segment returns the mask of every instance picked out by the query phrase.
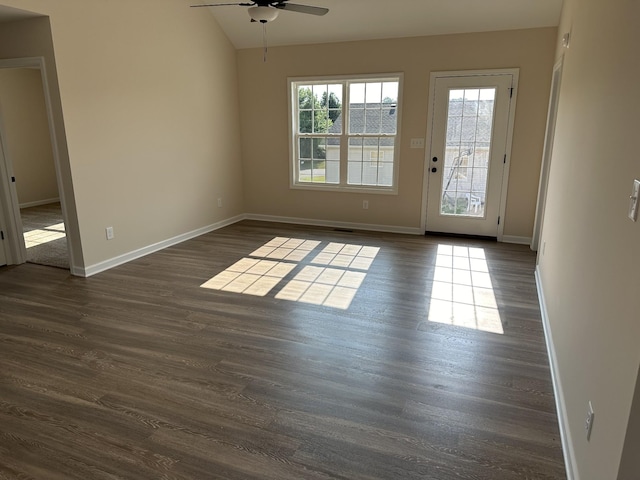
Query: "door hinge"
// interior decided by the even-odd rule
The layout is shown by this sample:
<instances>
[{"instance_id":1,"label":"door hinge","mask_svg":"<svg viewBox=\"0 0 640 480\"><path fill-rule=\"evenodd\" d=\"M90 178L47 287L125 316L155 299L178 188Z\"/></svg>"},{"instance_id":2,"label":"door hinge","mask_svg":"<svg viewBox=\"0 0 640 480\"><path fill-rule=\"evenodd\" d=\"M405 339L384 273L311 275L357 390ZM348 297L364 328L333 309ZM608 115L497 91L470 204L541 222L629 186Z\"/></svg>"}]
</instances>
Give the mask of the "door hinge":
<instances>
[{"instance_id":1,"label":"door hinge","mask_svg":"<svg viewBox=\"0 0 640 480\"><path fill-rule=\"evenodd\" d=\"M503 163L506 164L507 155L505 153Z\"/></svg>"},{"instance_id":2,"label":"door hinge","mask_svg":"<svg viewBox=\"0 0 640 480\"><path fill-rule=\"evenodd\" d=\"M500 222L501 218L499 215L497 224L500 225Z\"/></svg>"},{"instance_id":3,"label":"door hinge","mask_svg":"<svg viewBox=\"0 0 640 480\"><path fill-rule=\"evenodd\" d=\"M16 181L16 179L13 175L11 178L12 183L15 183Z\"/></svg>"},{"instance_id":4,"label":"door hinge","mask_svg":"<svg viewBox=\"0 0 640 480\"><path fill-rule=\"evenodd\" d=\"M513 96L513 93L514 89L512 86L510 89L509 87L510 93L510 98L514 97Z\"/></svg>"},{"instance_id":5,"label":"door hinge","mask_svg":"<svg viewBox=\"0 0 640 480\"><path fill-rule=\"evenodd\" d=\"M2 231L0 231L0 240L4 240L4 232Z\"/></svg>"}]
</instances>

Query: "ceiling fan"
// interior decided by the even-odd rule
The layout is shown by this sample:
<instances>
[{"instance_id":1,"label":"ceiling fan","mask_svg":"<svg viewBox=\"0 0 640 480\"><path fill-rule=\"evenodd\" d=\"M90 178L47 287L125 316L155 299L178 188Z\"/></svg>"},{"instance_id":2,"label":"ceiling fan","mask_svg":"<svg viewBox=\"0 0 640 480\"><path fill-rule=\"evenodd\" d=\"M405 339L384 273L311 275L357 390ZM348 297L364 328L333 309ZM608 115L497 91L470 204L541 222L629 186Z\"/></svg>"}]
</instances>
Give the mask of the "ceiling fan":
<instances>
[{"instance_id":1,"label":"ceiling fan","mask_svg":"<svg viewBox=\"0 0 640 480\"><path fill-rule=\"evenodd\" d=\"M200 4L191 6L194 7L240 6L248 7L248 13L252 22L257 22L265 24L276 19L280 10L284 10L294 12L322 16L330 12L327 8L304 5L289 3L288 0L279 0L275 1L267 0L256 0L251 2Z\"/></svg>"}]
</instances>

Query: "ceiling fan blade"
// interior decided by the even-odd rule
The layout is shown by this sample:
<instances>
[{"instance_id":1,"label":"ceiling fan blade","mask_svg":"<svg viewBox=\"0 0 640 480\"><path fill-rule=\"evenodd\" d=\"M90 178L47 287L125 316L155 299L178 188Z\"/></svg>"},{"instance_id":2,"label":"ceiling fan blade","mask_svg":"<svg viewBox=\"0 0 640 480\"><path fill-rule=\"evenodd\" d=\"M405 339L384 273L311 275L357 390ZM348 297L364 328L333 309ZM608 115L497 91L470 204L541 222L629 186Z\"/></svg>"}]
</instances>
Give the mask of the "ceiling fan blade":
<instances>
[{"instance_id":1,"label":"ceiling fan blade","mask_svg":"<svg viewBox=\"0 0 640 480\"><path fill-rule=\"evenodd\" d=\"M218 3L214 4L203 4L191 5L190 7L194 8L203 7L225 6L252 6L255 4L253 3Z\"/></svg>"},{"instance_id":2,"label":"ceiling fan blade","mask_svg":"<svg viewBox=\"0 0 640 480\"><path fill-rule=\"evenodd\" d=\"M286 2L287 3L281 3L274 5L276 8L295 12L315 15L320 16L326 15L330 10L327 8L311 6L295 4L290 3Z\"/></svg>"}]
</instances>

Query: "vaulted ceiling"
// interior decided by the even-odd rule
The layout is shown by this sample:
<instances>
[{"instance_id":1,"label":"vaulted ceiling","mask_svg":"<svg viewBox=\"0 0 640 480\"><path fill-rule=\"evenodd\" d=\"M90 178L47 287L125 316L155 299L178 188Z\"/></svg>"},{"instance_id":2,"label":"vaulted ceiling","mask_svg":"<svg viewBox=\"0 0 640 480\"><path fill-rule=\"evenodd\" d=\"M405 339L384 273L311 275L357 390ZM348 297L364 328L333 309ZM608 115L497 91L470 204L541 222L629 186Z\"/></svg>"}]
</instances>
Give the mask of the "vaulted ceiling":
<instances>
[{"instance_id":1,"label":"vaulted ceiling","mask_svg":"<svg viewBox=\"0 0 640 480\"><path fill-rule=\"evenodd\" d=\"M558 25L563 0L291 0L291 3L304 4L329 8L329 13L322 17L281 10L277 19L266 25L269 45L289 45L447 34L532 28ZM260 47L263 41L261 24L250 22L246 7L236 6L220 6L202 9L205 15L209 9L237 49ZM193 3L226 3L232 0L197 1Z\"/></svg>"}]
</instances>

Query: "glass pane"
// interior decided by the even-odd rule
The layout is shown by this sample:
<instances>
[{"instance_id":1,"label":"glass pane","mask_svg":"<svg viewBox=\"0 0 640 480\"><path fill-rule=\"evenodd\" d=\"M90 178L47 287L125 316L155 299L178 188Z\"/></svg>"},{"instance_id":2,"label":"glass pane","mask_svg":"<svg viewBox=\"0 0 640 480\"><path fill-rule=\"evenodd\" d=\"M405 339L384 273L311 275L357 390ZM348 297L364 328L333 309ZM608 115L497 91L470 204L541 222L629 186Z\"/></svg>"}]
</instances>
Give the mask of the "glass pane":
<instances>
[{"instance_id":1,"label":"glass pane","mask_svg":"<svg viewBox=\"0 0 640 480\"><path fill-rule=\"evenodd\" d=\"M388 104L392 104L396 105L398 100L398 92L399 86L398 82L385 82L382 86L382 93L383 103Z\"/></svg>"},{"instance_id":2,"label":"glass pane","mask_svg":"<svg viewBox=\"0 0 640 480\"><path fill-rule=\"evenodd\" d=\"M372 166L367 162L363 163L362 178L362 185L372 186L376 186L378 182L378 170L377 166Z\"/></svg>"},{"instance_id":3,"label":"glass pane","mask_svg":"<svg viewBox=\"0 0 640 480\"><path fill-rule=\"evenodd\" d=\"M442 193L440 210L442 215L452 215L484 217L485 211L487 181L495 99L495 87L478 89L450 90L449 96L445 159L442 182Z\"/></svg>"},{"instance_id":4,"label":"glass pane","mask_svg":"<svg viewBox=\"0 0 640 480\"><path fill-rule=\"evenodd\" d=\"M480 89L468 89L465 90L463 111L463 115L468 117L470 116L472 117L478 114L479 103L479 99Z\"/></svg>"},{"instance_id":5,"label":"glass pane","mask_svg":"<svg viewBox=\"0 0 640 480\"><path fill-rule=\"evenodd\" d=\"M339 161L332 161L326 160L326 176L325 183L340 184L340 166ZM339 159L339 154L338 157Z\"/></svg>"},{"instance_id":6,"label":"glass pane","mask_svg":"<svg viewBox=\"0 0 640 480\"><path fill-rule=\"evenodd\" d=\"M315 159L319 159L323 160L326 159L326 138L313 138L312 141L313 141L312 158Z\"/></svg>"},{"instance_id":7,"label":"glass pane","mask_svg":"<svg viewBox=\"0 0 640 480\"><path fill-rule=\"evenodd\" d=\"M363 162L348 162L348 184L353 185L362 185L362 170Z\"/></svg>"},{"instance_id":8,"label":"glass pane","mask_svg":"<svg viewBox=\"0 0 640 480\"><path fill-rule=\"evenodd\" d=\"M481 192L486 184L487 180L488 169L484 168L472 168L471 190L475 192Z\"/></svg>"},{"instance_id":9,"label":"glass pane","mask_svg":"<svg viewBox=\"0 0 640 480\"><path fill-rule=\"evenodd\" d=\"M327 138L326 143L326 160L340 161L340 139L336 138Z\"/></svg>"},{"instance_id":10,"label":"glass pane","mask_svg":"<svg viewBox=\"0 0 640 480\"><path fill-rule=\"evenodd\" d=\"M382 83L378 82L372 82L366 84L366 88L365 92L366 102L368 106L371 104L378 105L382 102Z\"/></svg>"},{"instance_id":11,"label":"glass pane","mask_svg":"<svg viewBox=\"0 0 640 480\"><path fill-rule=\"evenodd\" d=\"M461 133L460 137L462 141L472 144L476 140L476 136L477 116L463 116L462 119Z\"/></svg>"},{"instance_id":12,"label":"glass pane","mask_svg":"<svg viewBox=\"0 0 640 480\"><path fill-rule=\"evenodd\" d=\"M313 112L309 110L301 110L299 113L299 133L312 133L312 118Z\"/></svg>"},{"instance_id":13,"label":"glass pane","mask_svg":"<svg viewBox=\"0 0 640 480\"><path fill-rule=\"evenodd\" d=\"M298 99L299 109L311 109L313 104L311 100L311 93L312 91L311 86L307 85L308 86L298 86Z\"/></svg>"},{"instance_id":14,"label":"glass pane","mask_svg":"<svg viewBox=\"0 0 640 480\"><path fill-rule=\"evenodd\" d=\"M349 141L348 162L363 162L363 138L350 138Z\"/></svg>"},{"instance_id":15,"label":"glass pane","mask_svg":"<svg viewBox=\"0 0 640 480\"><path fill-rule=\"evenodd\" d=\"M316 183L325 183L326 175L326 162L323 160L313 160L312 163L311 182Z\"/></svg>"},{"instance_id":16,"label":"glass pane","mask_svg":"<svg viewBox=\"0 0 640 480\"><path fill-rule=\"evenodd\" d=\"M310 138L300 138L299 141L299 158L304 159L311 158L311 147L312 143Z\"/></svg>"},{"instance_id":17,"label":"glass pane","mask_svg":"<svg viewBox=\"0 0 640 480\"><path fill-rule=\"evenodd\" d=\"M397 110L394 106L394 108L383 108L381 118L381 133L390 134L396 134L397 126L397 116L396 114Z\"/></svg>"},{"instance_id":18,"label":"glass pane","mask_svg":"<svg viewBox=\"0 0 640 480\"><path fill-rule=\"evenodd\" d=\"M351 83L349 86L349 93L350 105L359 105L363 108L365 101L365 83Z\"/></svg>"},{"instance_id":19,"label":"glass pane","mask_svg":"<svg viewBox=\"0 0 640 480\"><path fill-rule=\"evenodd\" d=\"M327 110L315 110L313 113L314 122L313 123L313 127L314 133L327 133L330 127L330 123L328 112Z\"/></svg>"},{"instance_id":20,"label":"glass pane","mask_svg":"<svg viewBox=\"0 0 640 480\"><path fill-rule=\"evenodd\" d=\"M349 133L352 134L364 133L365 125L365 110L360 108L350 108L349 113Z\"/></svg>"},{"instance_id":21,"label":"glass pane","mask_svg":"<svg viewBox=\"0 0 640 480\"><path fill-rule=\"evenodd\" d=\"M365 133L374 134L379 134L381 131L381 109L366 109L365 112Z\"/></svg>"},{"instance_id":22,"label":"glass pane","mask_svg":"<svg viewBox=\"0 0 640 480\"><path fill-rule=\"evenodd\" d=\"M329 86L325 84L323 85L313 85L312 87L314 100L317 102L324 96L326 98L328 87Z\"/></svg>"},{"instance_id":23,"label":"glass pane","mask_svg":"<svg viewBox=\"0 0 640 480\"><path fill-rule=\"evenodd\" d=\"M392 186L393 182L393 163L381 162L378 166L378 186Z\"/></svg>"}]
</instances>

